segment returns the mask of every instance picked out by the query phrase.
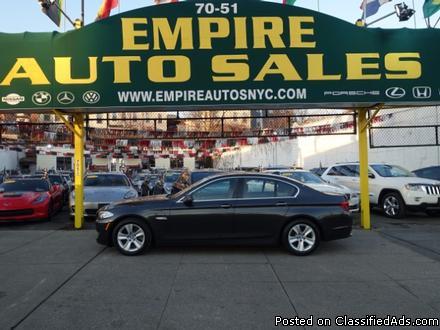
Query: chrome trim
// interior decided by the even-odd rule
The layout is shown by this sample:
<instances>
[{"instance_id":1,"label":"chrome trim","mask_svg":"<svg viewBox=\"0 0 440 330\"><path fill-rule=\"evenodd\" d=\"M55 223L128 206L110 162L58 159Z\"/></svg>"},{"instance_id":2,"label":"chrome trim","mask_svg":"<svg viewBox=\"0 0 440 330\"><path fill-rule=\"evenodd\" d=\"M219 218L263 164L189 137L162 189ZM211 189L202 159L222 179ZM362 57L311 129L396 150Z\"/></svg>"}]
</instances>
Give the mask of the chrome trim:
<instances>
[{"instance_id":1,"label":"chrome trim","mask_svg":"<svg viewBox=\"0 0 440 330\"><path fill-rule=\"evenodd\" d=\"M274 176L249 176L235 176L218 178L208 182L200 187L197 188L179 199L176 203L182 203L183 199L188 195L191 195L211 183L223 180L234 179L243 179L247 178L260 179L268 179L280 182L294 187L297 189L297 193L293 196L279 197L269 197L247 198L235 198L223 199L201 200L197 200L196 202L220 201L243 200L253 200L276 199L286 198L291 199L296 199L300 192L300 188L292 183L281 180Z\"/></svg>"}]
</instances>

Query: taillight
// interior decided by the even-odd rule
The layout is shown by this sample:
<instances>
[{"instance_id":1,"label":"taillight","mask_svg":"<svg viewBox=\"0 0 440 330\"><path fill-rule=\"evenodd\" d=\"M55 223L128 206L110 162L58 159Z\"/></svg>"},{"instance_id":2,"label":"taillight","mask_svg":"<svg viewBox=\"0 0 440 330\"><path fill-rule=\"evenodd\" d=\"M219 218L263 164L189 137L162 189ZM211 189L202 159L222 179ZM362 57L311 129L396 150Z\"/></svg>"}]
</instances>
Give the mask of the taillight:
<instances>
[{"instance_id":1,"label":"taillight","mask_svg":"<svg viewBox=\"0 0 440 330\"><path fill-rule=\"evenodd\" d=\"M345 211L349 211L349 203L348 201L344 201L340 203L340 207Z\"/></svg>"}]
</instances>

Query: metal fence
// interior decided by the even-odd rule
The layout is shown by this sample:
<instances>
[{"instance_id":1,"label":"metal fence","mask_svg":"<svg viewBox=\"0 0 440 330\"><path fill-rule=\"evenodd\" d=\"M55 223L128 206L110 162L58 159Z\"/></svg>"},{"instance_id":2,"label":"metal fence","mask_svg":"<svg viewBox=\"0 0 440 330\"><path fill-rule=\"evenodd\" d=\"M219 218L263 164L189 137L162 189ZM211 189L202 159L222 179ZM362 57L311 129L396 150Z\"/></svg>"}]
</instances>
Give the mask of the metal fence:
<instances>
[{"instance_id":1,"label":"metal fence","mask_svg":"<svg viewBox=\"0 0 440 330\"><path fill-rule=\"evenodd\" d=\"M411 108L385 109L380 111L379 116L380 120L374 120L370 130L370 148L377 148L412 147L440 146L440 107L432 106L430 107Z\"/></svg>"},{"instance_id":2,"label":"metal fence","mask_svg":"<svg viewBox=\"0 0 440 330\"><path fill-rule=\"evenodd\" d=\"M96 146L123 145L139 145L146 141L157 140L165 141L184 140L190 139L199 141L223 139L234 140L251 138L294 137L300 136L356 134L356 116L353 111L343 110L235 110L233 111L203 111L193 112L185 111L148 113L144 112L91 114L86 117L86 135L88 144ZM13 144L34 145L51 144L55 145L72 144L72 135L62 122L54 115L49 114L41 115L2 115L0 126L0 144Z\"/></svg>"}]
</instances>

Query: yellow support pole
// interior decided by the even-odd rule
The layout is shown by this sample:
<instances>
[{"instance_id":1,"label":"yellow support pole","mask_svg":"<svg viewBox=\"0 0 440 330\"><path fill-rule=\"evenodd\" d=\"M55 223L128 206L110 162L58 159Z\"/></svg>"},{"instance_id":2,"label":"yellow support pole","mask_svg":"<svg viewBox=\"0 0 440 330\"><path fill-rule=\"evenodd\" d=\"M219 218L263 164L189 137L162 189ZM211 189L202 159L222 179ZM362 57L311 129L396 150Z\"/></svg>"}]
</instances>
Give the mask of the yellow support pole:
<instances>
[{"instance_id":1,"label":"yellow support pole","mask_svg":"<svg viewBox=\"0 0 440 330\"><path fill-rule=\"evenodd\" d=\"M367 130L368 120L367 116L368 110L366 109L358 109L358 136L359 150L360 184L360 195L361 217L361 227L367 230L371 229L370 211L369 188L368 163L368 143Z\"/></svg>"},{"instance_id":2,"label":"yellow support pole","mask_svg":"<svg viewBox=\"0 0 440 330\"><path fill-rule=\"evenodd\" d=\"M84 117L82 113L74 115L74 149L75 147L74 156L74 174L75 182L74 180L75 192L75 214L74 225L76 229L82 229L84 222L84 163L85 165L84 156Z\"/></svg>"}]
</instances>

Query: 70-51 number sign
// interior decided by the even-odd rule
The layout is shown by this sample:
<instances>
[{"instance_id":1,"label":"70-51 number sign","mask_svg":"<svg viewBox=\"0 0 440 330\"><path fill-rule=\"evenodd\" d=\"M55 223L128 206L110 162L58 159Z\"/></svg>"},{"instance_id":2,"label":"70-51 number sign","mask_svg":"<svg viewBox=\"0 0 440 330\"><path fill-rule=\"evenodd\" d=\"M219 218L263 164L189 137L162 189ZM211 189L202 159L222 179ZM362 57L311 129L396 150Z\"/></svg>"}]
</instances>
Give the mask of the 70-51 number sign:
<instances>
[{"instance_id":1,"label":"70-51 number sign","mask_svg":"<svg viewBox=\"0 0 440 330\"><path fill-rule=\"evenodd\" d=\"M210 3L196 3L195 5L197 8L197 14L202 14L202 13L210 15L217 13L225 14L225 15L230 13L237 14L238 10L238 4L236 3L216 3L218 4Z\"/></svg>"}]
</instances>

